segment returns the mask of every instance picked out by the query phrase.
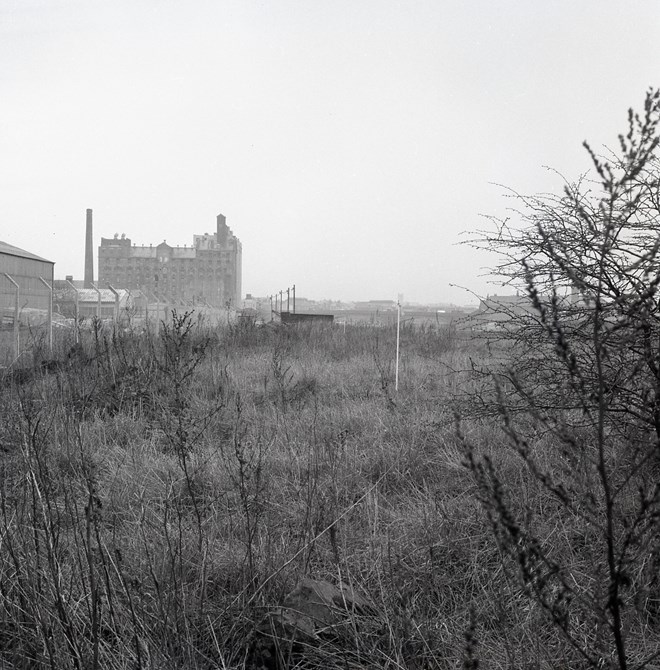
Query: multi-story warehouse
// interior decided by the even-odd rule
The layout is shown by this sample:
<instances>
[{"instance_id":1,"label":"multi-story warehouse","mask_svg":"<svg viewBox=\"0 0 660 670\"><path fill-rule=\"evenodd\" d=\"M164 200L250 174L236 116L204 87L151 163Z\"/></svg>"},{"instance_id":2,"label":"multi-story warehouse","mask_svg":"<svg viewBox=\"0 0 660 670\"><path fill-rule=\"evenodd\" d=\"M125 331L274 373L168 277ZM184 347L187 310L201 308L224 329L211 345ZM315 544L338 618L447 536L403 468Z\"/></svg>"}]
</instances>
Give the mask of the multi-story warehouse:
<instances>
[{"instance_id":1,"label":"multi-story warehouse","mask_svg":"<svg viewBox=\"0 0 660 670\"><path fill-rule=\"evenodd\" d=\"M124 236L115 235L113 239L102 238L98 253L98 268L99 286L112 285L116 288L139 289L155 295L158 299L189 302L193 304L197 301L217 307L241 305L242 244L227 225L225 216L220 213L217 217L217 228L214 234L194 235L192 246L172 247L164 241L156 246L137 246Z\"/></svg>"}]
</instances>

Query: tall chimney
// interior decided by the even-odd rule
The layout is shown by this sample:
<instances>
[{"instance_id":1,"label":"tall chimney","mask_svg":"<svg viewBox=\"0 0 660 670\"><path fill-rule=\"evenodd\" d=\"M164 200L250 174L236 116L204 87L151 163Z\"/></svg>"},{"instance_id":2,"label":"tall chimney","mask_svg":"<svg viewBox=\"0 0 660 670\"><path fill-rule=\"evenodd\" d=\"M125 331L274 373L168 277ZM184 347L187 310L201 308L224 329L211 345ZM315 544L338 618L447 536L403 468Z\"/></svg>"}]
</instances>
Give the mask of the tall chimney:
<instances>
[{"instance_id":1,"label":"tall chimney","mask_svg":"<svg viewBox=\"0 0 660 670\"><path fill-rule=\"evenodd\" d=\"M92 218L92 209L86 209L86 231L85 254L84 281L84 288L92 288L92 284L94 281L93 245Z\"/></svg>"}]
</instances>

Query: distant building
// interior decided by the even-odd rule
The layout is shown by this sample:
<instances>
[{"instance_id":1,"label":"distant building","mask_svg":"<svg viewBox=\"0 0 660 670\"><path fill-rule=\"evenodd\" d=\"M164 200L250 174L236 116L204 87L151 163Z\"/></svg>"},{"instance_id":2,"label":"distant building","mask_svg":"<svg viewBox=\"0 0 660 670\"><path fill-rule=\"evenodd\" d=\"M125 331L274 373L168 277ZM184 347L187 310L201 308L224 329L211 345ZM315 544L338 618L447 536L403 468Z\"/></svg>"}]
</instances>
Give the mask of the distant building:
<instances>
[{"instance_id":1,"label":"distant building","mask_svg":"<svg viewBox=\"0 0 660 670\"><path fill-rule=\"evenodd\" d=\"M397 311L397 302L393 300L370 300L368 301L364 301L356 302L354 306L356 310L366 310L375 312L382 311Z\"/></svg>"},{"instance_id":2,"label":"distant building","mask_svg":"<svg viewBox=\"0 0 660 670\"><path fill-rule=\"evenodd\" d=\"M239 306L241 301L242 259L242 244L226 224L226 219L221 213L217 218L216 233L193 236L193 245L172 247L164 241L156 246L136 246L122 234L121 238L117 235L110 239L102 238L98 253L98 286L112 285L116 288L139 289L160 300L188 302L192 305L198 302L216 307Z\"/></svg>"},{"instance_id":3,"label":"distant building","mask_svg":"<svg viewBox=\"0 0 660 670\"><path fill-rule=\"evenodd\" d=\"M127 321L134 316L142 316L145 310L144 305L146 301L139 291L130 292L124 289L117 289L116 295L109 289L95 289L75 288L65 282L56 281L54 295L54 311L68 318L73 318L77 315L80 318L100 317L102 319L116 319L120 321Z\"/></svg>"},{"instance_id":4,"label":"distant building","mask_svg":"<svg viewBox=\"0 0 660 670\"><path fill-rule=\"evenodd\" d=\"M481 300L478 309L470 314L463 322L462 326L484 331L510 330L512 328L516 328L527 319L533 319L537 317L538 313L528 295L506 295L502 296L494 295Z\"/></svg>"},{"instance_id":5,"label":"distant building","mask_svg":"<svg viewBox=\"0 0 660 670\"><path fill-rule=\"evenodd\" d=\"M334 314L307 313L303 313L281 312L280 317L281 323L286 324L317 324L332 325L334 321Z\"/></svg>"},{"instance_id":6,"label":"distant building","mask_svg":"<svg viewBox=\"0 0 660 670\"><path fill-rule=\"evenodd\" d=\"M53 280L54 262L42 258L32 253L0 241L0 325L9 326L13 323L16 300L16 292L18 284L20 319L22 323L45 321L51 298L50 289L40 280L43 279L52 287Z\"/></svg>"}]
</instances>

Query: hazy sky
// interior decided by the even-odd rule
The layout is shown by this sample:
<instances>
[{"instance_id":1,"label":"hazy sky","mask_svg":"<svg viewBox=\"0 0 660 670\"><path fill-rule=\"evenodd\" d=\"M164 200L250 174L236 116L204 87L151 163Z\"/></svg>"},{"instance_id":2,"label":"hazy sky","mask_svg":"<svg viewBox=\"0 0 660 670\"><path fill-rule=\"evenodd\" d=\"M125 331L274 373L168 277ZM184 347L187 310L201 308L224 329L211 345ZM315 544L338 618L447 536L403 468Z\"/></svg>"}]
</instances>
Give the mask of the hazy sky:
<instances>
[{"instance_id":1,"label":"hazy sky","mask_svg":"<svg viewBox=\"0 0 660 670\"><path fill-rule=\"evenodd\" d=\"M0 239L55 261L56 277L83 276L85 208L93 208L95 241L123 232L138 244L191 244L193 233L212 232L219 212L243 243L243 291L264 296L295 283L299 297L346 299L395 298L400 292L410 301L470 301L470 296L449 284L463 285L481 294L489 290L481 269L489 260L458 244L461 232L485 226L480 214L500 214L507 204L495 182L526 192L561 190L561 181L542 167L548 165L573 178L589 167L581 141L614 146L630 106L640 107L647 87L660 85L660 2L656 0L266 0L0 0Z\"/></svg>"}]
</instances>

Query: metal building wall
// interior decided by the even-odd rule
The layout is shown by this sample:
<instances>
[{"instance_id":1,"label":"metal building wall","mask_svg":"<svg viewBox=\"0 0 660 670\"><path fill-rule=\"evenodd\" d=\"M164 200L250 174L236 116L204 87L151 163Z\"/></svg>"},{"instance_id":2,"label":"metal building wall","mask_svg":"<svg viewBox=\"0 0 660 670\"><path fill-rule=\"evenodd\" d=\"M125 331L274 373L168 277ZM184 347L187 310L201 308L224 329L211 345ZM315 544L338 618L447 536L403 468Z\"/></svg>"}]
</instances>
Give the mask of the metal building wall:
<instances>
[{"instance_id":1,"label":"metal building wall","mask_svg":"<svg viewBox=\"0 0 660 670\"><path fill-rule=\"evenodd\" d=\"M9 274L19 286L19 305L21 310L40 310L47 311L50 299L50 291L40 280L42 278L52 286L54 267L54 263L42 260L21 257L0 251L0 310L2 310L3 322L8 311L13 315L15 300L15 287L4 274Z\"/></svg>"}]
</instances>

